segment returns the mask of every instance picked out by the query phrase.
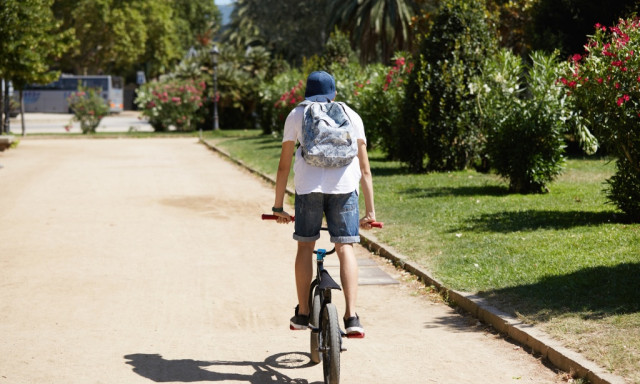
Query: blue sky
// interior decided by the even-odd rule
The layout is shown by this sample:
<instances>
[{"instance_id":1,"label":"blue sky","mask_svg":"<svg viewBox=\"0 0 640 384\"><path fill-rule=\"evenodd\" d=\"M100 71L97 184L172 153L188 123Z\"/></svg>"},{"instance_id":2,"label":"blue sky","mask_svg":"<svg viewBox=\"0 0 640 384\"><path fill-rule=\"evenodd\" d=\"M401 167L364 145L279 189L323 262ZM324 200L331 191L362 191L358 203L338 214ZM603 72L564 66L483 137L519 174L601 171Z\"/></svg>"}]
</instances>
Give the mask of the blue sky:
<instances>
[{"instance_id":1,"label":"blue sky","mask_svg":"<svg viewBox=\"0 0 640 384\"><path fill-rule=\"evenodd\" d=\"M226 5L231 3L235 0L214 0L215 4L218 5Z\"/></svg>"}]
</instances>

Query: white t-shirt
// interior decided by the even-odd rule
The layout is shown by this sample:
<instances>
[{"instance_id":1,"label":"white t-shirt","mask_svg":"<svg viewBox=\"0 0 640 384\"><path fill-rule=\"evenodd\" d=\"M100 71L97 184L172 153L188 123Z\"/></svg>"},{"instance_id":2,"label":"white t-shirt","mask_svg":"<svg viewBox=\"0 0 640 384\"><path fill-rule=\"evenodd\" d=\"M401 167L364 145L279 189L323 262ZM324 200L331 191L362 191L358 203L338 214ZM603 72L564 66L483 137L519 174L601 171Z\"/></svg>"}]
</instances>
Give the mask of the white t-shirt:
<instances>
[{"instance_id":1,"label":"white t-shirt","mask_svg":"<svg viewBox=\"0 0 640 384\"><path fill-rule=\"evenodd\" d=\"M339 168L325 168L312 166L307 163L302 156L301 148L298 148L295 153L294 170L294 181L296 192L299 195L317 192L328 194L343 194L352 192L358 190L361 174L358 157L354 157L353 161L347 166ZM304 107L300 106L292 110L285 122L283 136L283 142L292 141L295 143L300 142L302 138L302 128L304 111ZM359 115L349 107L345 105L345 109L354 127L355 140L360 139L366 141L363 123Z\"/></svg>"}]
</instances>

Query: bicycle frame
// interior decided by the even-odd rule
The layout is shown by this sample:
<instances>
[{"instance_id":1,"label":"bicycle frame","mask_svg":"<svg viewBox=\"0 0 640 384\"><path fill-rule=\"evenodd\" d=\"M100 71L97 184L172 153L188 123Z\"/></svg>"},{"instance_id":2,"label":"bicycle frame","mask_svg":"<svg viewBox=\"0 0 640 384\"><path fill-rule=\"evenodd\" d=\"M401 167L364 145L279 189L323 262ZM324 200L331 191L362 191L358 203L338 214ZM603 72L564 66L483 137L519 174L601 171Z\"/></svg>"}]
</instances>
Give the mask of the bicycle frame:
<instances>
[{"instance_id":1,"label":"bicycle frame","mask_svg":"<svg viewBox=\"0 0 640 384\"><path fill-rule=\"evenodd\" d=\"M320 248L312 252L316 255L316 278L311 282L309 294L309 327L311 331L310 342L311 360L314 364L322 361L325 383L338 384L340 377L340 353L347 350L343 347L342 338L348 336L340 327L336 307L331 301L331 290L341 290L340 285L331 277L328 271L324 269L324 258L328 255L335 253L335 248L329 251ZM274 215L262 214L262 220L275 220L279 217ZM383 223L372 222L371 227L383 228ZM321 230L329 230L323 226ZM291 220L296 220L292 215Z\"/></svg>"}]
</instances>

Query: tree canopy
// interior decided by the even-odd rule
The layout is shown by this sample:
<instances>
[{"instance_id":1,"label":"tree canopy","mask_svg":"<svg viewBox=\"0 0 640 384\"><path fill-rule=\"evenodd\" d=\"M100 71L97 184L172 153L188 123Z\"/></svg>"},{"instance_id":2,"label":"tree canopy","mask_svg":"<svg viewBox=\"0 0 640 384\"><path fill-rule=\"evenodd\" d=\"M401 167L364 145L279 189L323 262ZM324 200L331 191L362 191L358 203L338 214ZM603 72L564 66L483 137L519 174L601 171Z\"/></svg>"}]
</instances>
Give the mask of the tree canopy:
<instances>
[{"instance_id":1,"label":"tree canopy","mask_svg":"<svg viewBox=\"0 0 640 384\"><path fill-rule=\"evenodd\" d=\"M184 56L190 47L210 43L213 34L220 26L221 16L216 6L209 0L78 0L54 0L53 5L54 14L62 22L60 31L73 30L76 43L71 53L62 59L59 65L64 72L83 73L107 73L124 74L143 69L152 78L167 71Z\"/></svg>"},{"instance_id":2,"label":"tree canopy","mask_svg":"<svg viewBox=\"0 0 640 384\"><path fill-rule=\"evenodd\" d=\"M12 80L13 84L19 89L30 82L48 82L56 77L57 73L51 70L55 60L61 56L68 48L70 43L69 33L64 33L60 35L55 32L60 25L55 19L51 9L52 0L3 0L0 4L0 77Z\"/></svg>"}]
</instances>

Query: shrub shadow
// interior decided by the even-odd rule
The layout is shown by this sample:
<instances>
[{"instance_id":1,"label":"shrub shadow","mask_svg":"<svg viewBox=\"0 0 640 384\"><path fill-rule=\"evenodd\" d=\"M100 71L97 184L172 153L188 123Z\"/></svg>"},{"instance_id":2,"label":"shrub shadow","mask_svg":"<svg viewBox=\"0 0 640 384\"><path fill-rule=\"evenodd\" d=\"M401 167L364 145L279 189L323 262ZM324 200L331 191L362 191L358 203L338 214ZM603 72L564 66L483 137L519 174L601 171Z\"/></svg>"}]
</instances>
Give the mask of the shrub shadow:
<instances>
[{"instance_id":1,"label":"shrub shadow","mask_svg":"<svg viewBox=\"0 0 640 384\"><path fill-rule=\"evenodd\" d=\"M408 194L415 198L427 198L436 197L459 196L505 196L509 194L509 191L507 187L495 185L487 185L483 186L472 186L450 187L417 188L408 188L402 192Z\"/></svg>"},{"instance_id":2,"label":"shrub shadow","mask_svg":"<svg viewBox=\"0 0 640 384\"><path fill-rule=\"evenodd\" d=\"M473 218L463 226L451 230L450 232L468 231L509 233L519 231L533 231L541 229L566 229L576 227L597 225L609 223L617 223L622 222L620 216L613 211L594 212L578 211L522 210L524 211L507 211L483 214Z\"/></svg>"},{"instance_id":3,"label":"shrub shadow","mask_svg":"<svg viewBox=\"0 0 640 384\"><path fill-rule=\"evenodd\" d=\"M510 312L517 312L535 321L547 321L554 317L569 313L574 313L585 319L596 319L618 314L628 314L640 312L640 263L623 263L613 266L602 266L582 269L566 275L545 277L536 283L493 290L479 293L479 295L495 303L499 303L502 308L507 307Z\"/></svg>"},{"instance_id":4,"label":"shrub shadow","mask_svg":"<svg viewBox=\"0 0 640 384\"><path fill-rule=\"evenodd\" d=\"M201 361L189 359L171 360L164 359L160 354L143 354L139 353L125 355L126 363L132 366L134 372L141 376L156 382L181 382L224 381L245 382L253 384L276 383L299 384L310 384L306 379L292 379L273 368L286 369L304 368L313 365L310 360L309 354L300 352L277 354L269 357L263 362L239 361ZM230 367L251 367L255 372L251 374L228 373Z\"/></svg>"}]
</instances>

